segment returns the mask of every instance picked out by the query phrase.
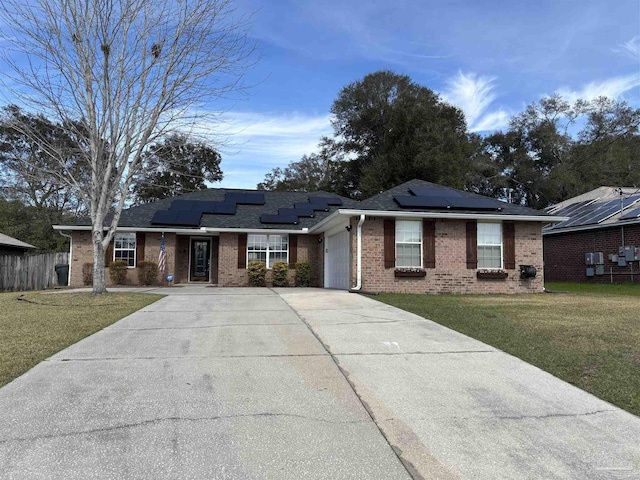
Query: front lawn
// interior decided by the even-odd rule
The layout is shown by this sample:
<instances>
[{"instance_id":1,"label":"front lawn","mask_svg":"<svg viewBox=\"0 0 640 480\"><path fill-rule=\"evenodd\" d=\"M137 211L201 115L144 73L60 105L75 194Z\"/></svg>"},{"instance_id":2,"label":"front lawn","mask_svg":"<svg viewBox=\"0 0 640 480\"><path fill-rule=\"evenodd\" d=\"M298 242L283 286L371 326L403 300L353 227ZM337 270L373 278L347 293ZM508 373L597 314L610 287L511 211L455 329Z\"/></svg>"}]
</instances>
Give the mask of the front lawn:
<instances>
[{"instance_id":1,"label":"front lawn","mask_svg":"<svg viewBox=\"0 0 640 480\"><path fill-rule=\"evenodd\" d=\"M0 387L4 385L55 353L104 328L122 318L160 299L162 295L131 293L111 293L99 296L95 296L89 293L51 293L32 292L28 293L0 293L0 363Z\"/></svg>"},{"instance_id":2,"label":"front lawn","mask_svg":"<svg viewBox=\"0 0 640 480\"><path fill-rule=\"evenodd\" d=\"M640 415L640 311L638 299L631 294L586 293L510 295L436 295L380 294L376 299L422 316L503 350L636 415Z\"/></svg>"},{"instance_id":3,"label":"front lawn","mask_svg":"<svg viewBox=\"0 0 640 480\"><path fill-rule=\"evenodd\" d=\"M615 284L605 284L570 282L545 282L545 288L552 291L564 291L574 293L604 294L611 295L625 295L640 296L640 284L625 283Z\"/></svg>"}]
</instances>

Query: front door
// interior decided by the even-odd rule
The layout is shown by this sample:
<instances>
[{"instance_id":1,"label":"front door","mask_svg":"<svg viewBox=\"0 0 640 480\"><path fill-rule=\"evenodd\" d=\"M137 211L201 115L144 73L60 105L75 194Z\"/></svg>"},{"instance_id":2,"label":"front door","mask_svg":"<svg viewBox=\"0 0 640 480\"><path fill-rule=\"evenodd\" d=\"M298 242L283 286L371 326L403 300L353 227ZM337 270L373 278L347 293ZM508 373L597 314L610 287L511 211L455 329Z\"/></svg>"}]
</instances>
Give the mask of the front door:
<instances>
[{"instance_id":1,"label":"front door","mask_svg":"<svg viewBox=\"0 0 640 480\"><path fill-rule=\"evenodd\" d=\"M199 239L191 238L191 244L190 255L191 259L190 264L190 268L189 281L194 282L203 282L210 283L211 243L211 239Z\"/></svg>"}]
</instances>

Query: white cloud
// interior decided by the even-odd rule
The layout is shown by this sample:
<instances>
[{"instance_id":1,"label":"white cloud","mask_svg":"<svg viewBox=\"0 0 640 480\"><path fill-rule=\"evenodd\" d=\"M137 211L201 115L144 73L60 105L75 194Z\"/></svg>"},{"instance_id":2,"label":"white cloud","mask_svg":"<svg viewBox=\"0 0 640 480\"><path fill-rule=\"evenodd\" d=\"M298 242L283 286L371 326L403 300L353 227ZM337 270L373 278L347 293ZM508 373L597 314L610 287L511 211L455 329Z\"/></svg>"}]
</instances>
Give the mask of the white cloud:
<instances>
[{"instance_id":1,"label":"white cloud","mask_svg":"<svg viewBox=\"0 0 640 480\"><path fill-rule=\"evenodd\" d=\"M630 58L636 62L640 60L640 35L637 35L628 41L618 46L621 48L613 49L613 52L619 53Z\"/></svg>"},{"instance_id":2,"label":"white cloud","mask_svg":"<svg viewBox=\"0 0 640 480\"><path fill-rule=\"evenodd\" d=\"M598 81L591 82L583 86L581 90L573 90L567 87L560 88L556 92L565 99L571 102L581 99L589 101L602 96L614 99L620 98L625 93L640 86L640 73L630 75L615 77L598 82Z\"/></svg>"},{"instance_id":3,"label":"white cloud","mask_svg":"<svg viewBox=\"0 0 640 480\"><path fill-rule=\"evenodd\" d=\"M456 76L449 79L446 90L441 94L444 100L462 109L465 114L469 130L476 132L495 130L508 125L509 114L507 111L500 109L488 111L490 107L496 98L495 89L495 77L482 76L472 73L459 72Z\"/></svg>"},{"instance_id":4,"label":"white cloud","mask_svg":"<svg viewBox=\"0 0 640 480\"><path fill-rule=\"evenodd\" d=\"M264 175L276 167L284 167L290 162L299 160L303 155L315 152L321 136L331 134L330 115L313 116L294 112L273 114L250 112L232 112L221 114L216 125L200 124L196 129L203 136L209 130L223 136L226 140L220 148L222 155L222 168L225 178L218 186L229 188L253 188L264 179Z\"/></svg>"}]
</instances>

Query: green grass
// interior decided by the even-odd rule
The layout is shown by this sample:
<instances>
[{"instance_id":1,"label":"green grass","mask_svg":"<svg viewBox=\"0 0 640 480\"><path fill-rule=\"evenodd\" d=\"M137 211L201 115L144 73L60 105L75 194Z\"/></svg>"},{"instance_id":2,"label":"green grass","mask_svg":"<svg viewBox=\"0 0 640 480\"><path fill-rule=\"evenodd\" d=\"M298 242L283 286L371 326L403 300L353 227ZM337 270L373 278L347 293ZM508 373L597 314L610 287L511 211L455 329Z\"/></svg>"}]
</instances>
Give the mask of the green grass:
<instances>
[{"instance_id":1,"label":"green grass","mask_svg":"<svg viewBox=\"0 0 640 480\"><path fill-rule=\"evenodd\" d=\"M160 299L162 295L130 293L112 293L96 296L89 293L0 293L0 386L4 385L55 353L104 328L122 318Z\"/></svg>"},{"instance_id":2,"label":"green grass","mask_svg":"<svg viewBox=\"0 0 640 480\"><path fill-rule=\"evenodd\" d=\"M512 296L380 294L376 299L422 316L503 350L636 415L640 415L640 311L638 300L624 287L615 294L533 294Z\"/></svg>"},{"instance_id":3,"label":"green grass","mask_svg":"<svg viewBox=\"0 0 640 480\"><path fill-rule=\"evenodd\" d=\"M565 291L575 293L603 294L612 295L625 295L640 296L640 284L625 283L615 284L576 283L564 282L545 282L545 288L552 291Z\"/></svg>"}]
</instances>

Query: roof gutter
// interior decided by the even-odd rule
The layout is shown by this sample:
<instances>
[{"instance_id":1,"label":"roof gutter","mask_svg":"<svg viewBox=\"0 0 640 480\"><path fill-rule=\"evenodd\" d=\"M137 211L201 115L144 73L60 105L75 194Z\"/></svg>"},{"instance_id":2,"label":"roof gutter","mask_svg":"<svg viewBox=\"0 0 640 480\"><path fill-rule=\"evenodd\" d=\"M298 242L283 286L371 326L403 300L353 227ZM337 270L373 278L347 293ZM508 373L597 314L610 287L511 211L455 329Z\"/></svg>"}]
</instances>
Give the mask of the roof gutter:
<instances>
[{"instance_id":1,"label":"roof gutter","mask_svg":"<svg viewBox=\"0 0 640 480\"><path fill-rule=\"evenodd\" d=\"M364 214L360 214L360 219L357 225L357 247L356 260L357 264L356 275L356 286L352 287L350 291L357 291L361 290L362 286L362 226L365 220L366 216Z\"/></svg>"},{"instance_id":2,"label":"roof gutter","mask_svg":"<svg viewBox=\"0 0 640 480\"><path fill-rule=\"evenodd\" d=\"M116 231L124 232L128 231L145 232L156 232L173 233L187 235L200 235L220 233L258 233L265 234L265 232L277 234L306 234L310 233L308 228L303 228L298 230L290 229L257 229L235 228L223 228L201 227L197 229L184 229L153 227L138 227L118 226ZM54 225L53 228L58 231L88 231L92 230L92 226L78 226Z\"/></svg>"},{"instance_id":3,"label":"roof gutter","mask_svg":"<svg viewBox=\"0 0 640 480\"><path fill-rule=\"evenodd\" d=\"M635 218L627 221L617 221L613 223L595 224L584 226L568 227L555 230L556 229L549 229L542 232L543 236L584 231L595 230L609 228L614 228L624 226L639 224L640 220L639 218Z\"/></svg>"}]
</instances>

